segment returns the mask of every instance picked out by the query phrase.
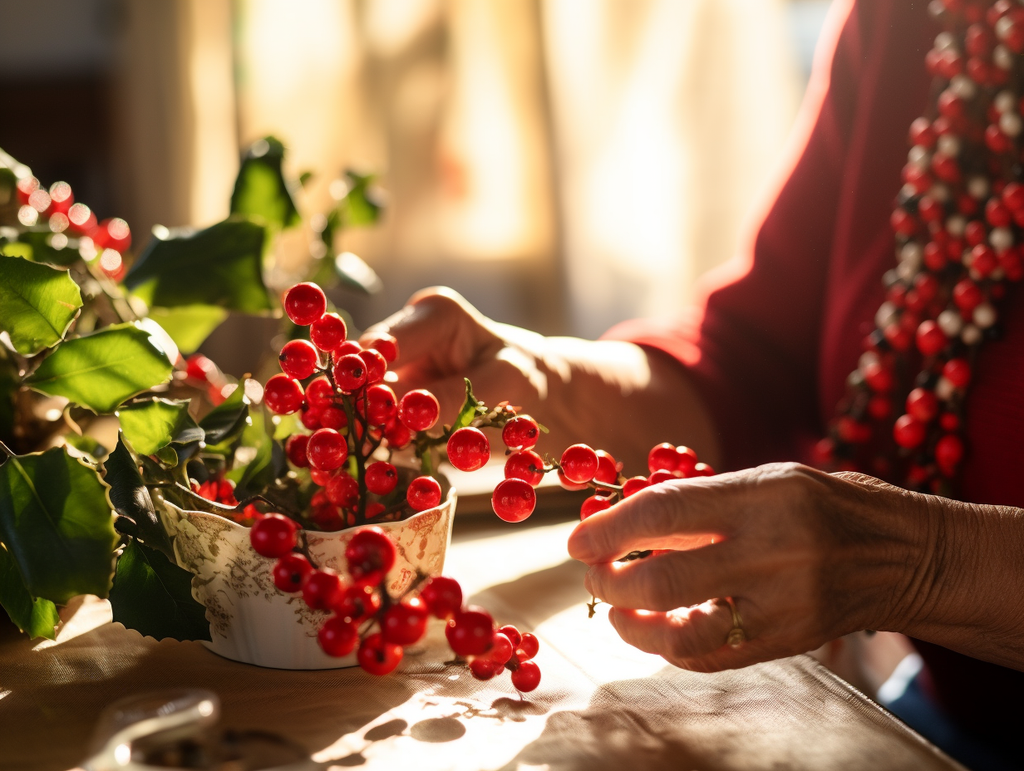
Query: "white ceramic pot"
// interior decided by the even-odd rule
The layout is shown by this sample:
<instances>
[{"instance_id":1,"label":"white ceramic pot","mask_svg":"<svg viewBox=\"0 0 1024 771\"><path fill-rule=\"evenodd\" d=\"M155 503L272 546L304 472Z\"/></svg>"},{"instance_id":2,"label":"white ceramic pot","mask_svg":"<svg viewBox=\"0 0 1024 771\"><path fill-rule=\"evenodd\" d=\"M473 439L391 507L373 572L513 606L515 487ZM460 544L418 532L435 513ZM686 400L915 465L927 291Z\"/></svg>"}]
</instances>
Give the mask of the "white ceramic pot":
<instances>
[{"instance_id":1,"label":"white ceramic pot","mask_svg":"<svg viewBox=\"0 0 1024 771\"><path fill-rule=\"evenodd\" d=\"M327 656L318 645L317 632L329 613L310 609L299 594L285 594L275 587L271 573L275 560L258 555L251 546L248 528L211 513L183 510L164 501L162 512L165 527L172 537L177 564L193 574L192 595L205 606L212 641L203 643L212 651L226 658L267 667L286 669L329 669L355 665L355 655L339 658ZM389 593L393 596L408 588L418 572L430 576L440 575L451 536L457 494L452 487L443 503L398 522L384 522L379 525L394 541L397 553L395 565L387 575ZM346 576L345 548L359 527L335 532L306 531L310 554L317 566L329 567Z\"/></svg>"}]
</instances>

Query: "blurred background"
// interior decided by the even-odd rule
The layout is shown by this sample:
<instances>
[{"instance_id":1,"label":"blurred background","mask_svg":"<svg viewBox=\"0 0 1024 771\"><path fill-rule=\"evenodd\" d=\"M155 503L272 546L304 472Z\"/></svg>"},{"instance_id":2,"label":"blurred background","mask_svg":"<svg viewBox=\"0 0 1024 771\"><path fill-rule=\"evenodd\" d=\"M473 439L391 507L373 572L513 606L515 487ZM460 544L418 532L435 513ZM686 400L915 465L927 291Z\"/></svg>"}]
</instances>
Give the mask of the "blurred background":
<instances>
[{"instance_id":1,"label":"blurred background","mask_svg":"<svg viewBox=\"0 0 1024 771\"><path fill-rule=\"evenodd\" d=\"M329 208L329 186L346 167L377 173L389 203L381 226L345 233L342 248L357 253L381 276L384 289L370 298L342 293L333 298L362 327L395 311L417 287L440 283L454 286L491 317L550 333L595 336L620 319L638 316L671 316L690 299L696 278L735 253L747 214L776 167L807 79L814 45L828 8L829 0L168 0L0 0L0 146L30 167L45 185L62 178L102 217L121 216L131 224L137 251L153 226L209 225L225 217L241 151L259 137L272 133L287 145L287 170L314 175L298 196L305 217ZM217 331L203 349L236 375L249 366L239 342L260 332L259 324L238 320ZM309 232L282 236L274 256L281 277L309 255Z\"/></svg>"}]
</instances>

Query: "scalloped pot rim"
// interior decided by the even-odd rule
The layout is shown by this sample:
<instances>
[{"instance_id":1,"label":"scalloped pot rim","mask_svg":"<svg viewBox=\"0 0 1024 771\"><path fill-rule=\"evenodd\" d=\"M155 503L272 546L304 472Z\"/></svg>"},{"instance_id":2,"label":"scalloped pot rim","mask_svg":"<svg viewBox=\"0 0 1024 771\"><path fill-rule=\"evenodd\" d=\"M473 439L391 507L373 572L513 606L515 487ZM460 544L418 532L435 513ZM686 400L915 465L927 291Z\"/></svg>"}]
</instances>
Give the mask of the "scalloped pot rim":
<instances>
[{"instance_id":1,"label":"scalloped pot rim","mask_svg":"<svg viewBox=\"0 0 1024 771\"><path fill-rule=\"evenodd\" d=\"M202 644L226 658L267 667L287 669L328 669L355 665L355 655L332 659L319 648L317 631L329 614L308 608L299 594L284 594L273 585L271 571L273 560L256 554L249 541L249 528L213 513L184 509L161 499L160 511L164 527L172 538L176 563L193 574L192 595L206 607L206 617L210 624L211 641ZM385 579L391 594L399 594L411 585L417 573L440 576L450 541L457 495L452 487L443 503L396 522L385 522L377 525L390 535L396 547L396 563ZM332 532L306 531L309 551L316 563L346 575L345 547L360 526Z\"/></svg>"}]
</instances>

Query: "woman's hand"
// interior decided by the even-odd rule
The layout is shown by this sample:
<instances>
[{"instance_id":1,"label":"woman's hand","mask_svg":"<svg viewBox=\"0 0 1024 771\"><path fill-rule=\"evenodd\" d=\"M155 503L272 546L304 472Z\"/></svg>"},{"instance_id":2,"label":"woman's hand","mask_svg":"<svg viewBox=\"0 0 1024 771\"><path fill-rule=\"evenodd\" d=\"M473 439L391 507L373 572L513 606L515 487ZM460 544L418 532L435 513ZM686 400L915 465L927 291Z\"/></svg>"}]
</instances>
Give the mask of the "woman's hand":
<instances>
[{"instance_id":1,"label":"woman's hand","mask_svg":"<svg viewBox=\"0 0 1024 771\"><path fill-rule=\"evenodd\" d=\"M610 620L625 641L681 667L701 671L715 671L806 652L847 633L867 628L899 630L902 620L914 616L930 592L938 533L928 496L915 495L859 474L828 475L797 464L775 464L709 478L671 481L646 489L581 523L569 538L569 554L591 566L586 579L587 590L611 605ZM725 644L734 622L726 597L732 597L747 639L735 648ZM625 562L614 561L633 551L667 549L674 551Z\"/></svg>"},{"instance_id":2,"label":"woman's hand","mask_svg":"<svg viewBox=\"0 0 1024 771\"><path fill-rule=\"evenodd\" d=\"M443 418L456 415L465 395L464 377L470 379L476 396L490 406L506 400L539 420L549 431L540 450L558 454L572 443L583 442L608 450L629 467L645 466L649 447L673 437L683 437L713 466L717 461L717 443L709 420L681 365L662 354L650 352L630 343L617 341L590 341L568 337L548 337L520 328L490 320L452 289L434 287L417 292L401 311L367 330L361 339L367 343L379 334L392 334L398 342L398 358L390 367L398 376L397 391L429 388L439 400Z\"/></svg>"}]
</instances>

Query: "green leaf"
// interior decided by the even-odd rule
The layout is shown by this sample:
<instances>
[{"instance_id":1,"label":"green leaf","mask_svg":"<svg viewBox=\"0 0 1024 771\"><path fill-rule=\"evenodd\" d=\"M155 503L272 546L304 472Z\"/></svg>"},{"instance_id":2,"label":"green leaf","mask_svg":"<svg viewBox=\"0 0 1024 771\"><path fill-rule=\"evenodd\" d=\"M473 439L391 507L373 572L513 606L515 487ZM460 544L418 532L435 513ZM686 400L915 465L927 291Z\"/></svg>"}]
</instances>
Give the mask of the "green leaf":
<instances>
[{"instance_id":1,"label":"green leaf","mask_svg":"<svg viewBox=\"0 0 1024 771\"><path fill-rule=\"evenodd\" d=\"M253 314L273 310L274 303L262 279L262 254L266 229L255 222L241 218L231 218L200 231L182 231L162 239L153 237L125 278L124 284L148 305L169 308L184 306L207 305Z\"/></svg>"},{"instance_id":2,"label":"green leaf","mask_svg":"<svg viewBox=\"0 0 1024 771\"><path fill-rule=\"evenodd\" d=\"M0 330L7 331L16 351L29 357L61 341L82 305L81 291L68 272L16 257L0 255L0 275L4 276L0 284Z\"/></svg>"},{"instance_id":3,"label":"green leaf","mask_svg":"<svg viewBox=\"0 0 1024 771\"><path fill-rule=\"evenodd\" d=\"M273 441L272 437L268 434L263 413L255 412L250 415L252 424L246 428L242 435L242 447L255 448L255 456L243 466L234 468L227 476L236 483L235 497L240 500L260 492L283 472L286 466L280 444Z\"/></svg>"},{"instance_id":4,"label":"green leaf","mask_svg":"<svg viewBox=\"0 0 1024 771\"><path fill-rule=\"evenodd\" d=\"M384 287L380 278L366 262L352 252L343 252L334 259L334 271L343 284L364 294L369 295L376 294Z\"/></svg>"},{"instance_id":5,"label":"green leaf","mask_svg":"<svg viewBox=\"0 0 1024 771\"><path fill-rule=\"evenodd\" d=\"M182 354L190 354L196 351L206 339L229 315L228 311L217 306L196 304L171 308L155 307L150 309L148 316L158 322L172 338Z\"/></svg>"},{"instance_id":6,"label":"green leaf","mask_svg":"<svg viewBox=\"0 0 1024 771\"><path fill-rule=\"evenodd\" d=\"M180 640L210 640L209 624L205 616L205 607L194 599L191 593L192 574L169 561L164 555L135 541L130 541L119 558L110 598L114 621L158 640L169 638Z\"/></svg>"},{"instance_id":7,"label":"green leaf","mask_svg":"<svg viewBox=\"0 0 1024 771\"><path fill-rule=\"evenodd\" d=\"M48 600L32 596L19 573L17 564L8 551L0 543L0 604L20 630L30 635L33 640L39 637L55 639L55 629L60 620L54 603Z\"/></svg>"},{"instance_id":8,"label":"green leaf","mask_svg":"<svg viewBox=\"0 0 1024 771\"><path fill-rule=\"evenodd\" d=\"M93 459L98 459L107 454L106 448L97 440L90 436L81 436L72 432L63 436L66 445L78 453L89 456Z\"/></svg>"},{"instance_id":9,"label":"green leaf","mask_svg":"<svg viewBox=\"0 0 1024 771\"><path fill-rule=\"evenodd\" d=\"M98 413L110 413L124 400L167 381L174 368L168 354L143 322L111 326L87 336L67 341L54 350L25 382L33 388L48 394L63 396Z\"/></svg>"},{"instance_id":10,"label":"green leaf","mask_svg":"<svg viewBox=\"0 0 1024 771\"><path fill-rule=\"evenodd\" d=\"M170 444L186 445L203 441L205 432L199 427L188 413L189 401L174 401L153 397L121 407L117 413L124 436L137 453L150 456Z\"/></svg>"},{"instance_id":11,"label":"green leaf","mask_svg":"<svg viewBox=\"0 0 1024 771\"><path fill-rule=\"evenodd\" d=\"M17 564L29 593L62 604L78 594L106 595L110 585L113 553L117 540L105 487L94 469L70 457L63 448L54 448L42 453L11 457L0 468L0 538Z\"/></svg>"},{"instance_id":12,"label":"green leaf","mask_svg":"<svg viewBox=\"0 0 1024 771\"><path fill-rule=\"evenodd\" d=\"M300 224L301 220L289 186L285 179L282 168L285 151L283 144L271 135L252 144L242 161L231 198L231 213L260 218L273 228L279 230Z\"/></svg>"},{"instance_id":13,"label":"green leaf","mask_svg":"<svg viewBox=\"0 0 1024 771\"><path fill-rule=\"evenodd\" d=\"M245 394L244 383L240 383L227 399L208 413L200 422L200 427L204 430L206 437L207 451L216 452L218 447L229 443L240 435L252 423L249 419L249 406L251 402Z\"/></svg>"},{"instance_id":14,"label":"green leaf","mask_svg":"<svg viewBox=\"0 0 1024 771\"><path fill-rule=\"evenodd\" d=\"M380 195L373 185L375 175L364 175L348 169L345 174L348 190L339 203L338 209L341 215L344 226L348 227L367 226L376 224L381 216L384 206Z\"/></svg>"},{"instance_id":15,"label":"green leaf","mask_svg":"<svg viewBox=\"0 0 1024 771\"><path fill-rule=\"evenodd\" d=\"M156 512L149 490L145 485L134 457L126 445L123 435L119 434L117 446L103 464L104 480L109 487L107 494L110 506L119 514L117 529L134 537L170 556L172 552L171 543Z\"/></svg>"},{"instance_id":16,"label":"green leaf","mask_svg":"<svg viewBox=\"0 0 1024 771\"><path fill-rule=\"evenodd\" d=\"M18 366L12 355L8 353L4 346L0 346L0 441L11 443L15 439L14 432L18 417L16 406L16 400L21 380Z\"/></svg>"},{"instance_id":17,"label":"green leaf","mask_svg":"<svg viewBox=\"0 0 1024 771\"><path fill-rule=\"evenodd\" d=\"M466 390L466 394L465 399L455 422L451 427L452 431L469 425L475 417L487 414L488 410L484 404L475 398L472 389L471 383L467 377L465 380Z\"/></svg>"},{"instance_id":18,"label":"green leaf","mask_svg":"<svg viewBox=\"0 0 1024 771\"><path fill-rule=\"evenodd\" d=\"M78 239L70 239L61 241L60 249L54 245L54 234L45 226L39 226L19 233L18 241L29 249L31 254L30 259L37 263L47 263L60 266L69 266L79 261L81 256L78 250Z\"/></svg>"}]
</instances>

